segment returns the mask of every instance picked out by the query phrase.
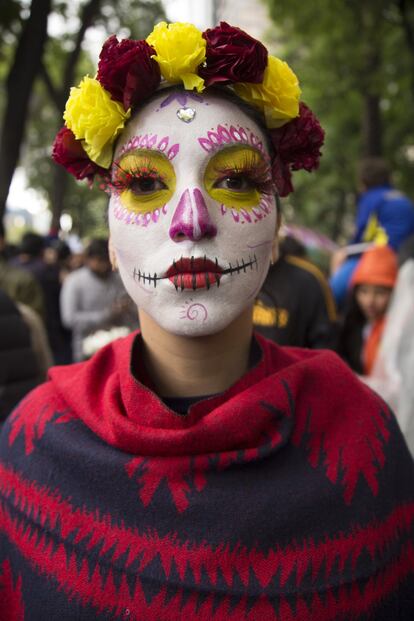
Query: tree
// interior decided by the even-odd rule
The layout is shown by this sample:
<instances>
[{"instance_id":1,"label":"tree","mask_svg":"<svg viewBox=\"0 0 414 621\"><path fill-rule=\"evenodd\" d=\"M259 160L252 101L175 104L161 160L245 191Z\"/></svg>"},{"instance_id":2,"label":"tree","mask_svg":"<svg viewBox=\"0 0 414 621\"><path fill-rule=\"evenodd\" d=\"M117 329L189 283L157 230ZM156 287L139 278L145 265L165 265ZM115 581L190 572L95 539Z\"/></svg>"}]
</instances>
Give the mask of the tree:
<instances>
[{"instance_id":1,"label":"tree","mask_svg":"<svg viewBox=\"0 0 414 621\"><path fill-rule=\"evenodd\" d=\"M26 167L31 185L42 192L51 207L53 215L53 224L57 229L62 210L73 211L78 225L82 227L95 226L98 203L104 208L105 200L103 193L93 192L86 197L87 190L74 182L63 168L54 164L50 158L51 145L56 133L63 123L63 111L70 87L78 83L80 77L87 73L94 74L96 61L92 61L84 48L85 36L91 26L99 26L104 40L105 33L117 32L122 37L143 38L150 32L155 22L165 17L160 0L120 0L116 4L109 0L88 0L77 2L66 0L55 0L51 6L49 1L49 9L43 17L46 25L48 15L57 16L68 25L64 32L44 39L41 54L37 49L33 51L33 75L25 84L27 95L24 109L20 106L19 132L8 128L8 120L20 96L18 91L12 99L7 91L4 106L3 124L6 134L14 138L14 158L2 159L0 163L0 181L4 180L2 193L3 201L0 205L0 222L3 218L7 195L13 173L19 160ZM19 49L18 34L27 28L31 17L25 16L25 8L16 0L6 0L6 4L1 7L0 16L6 15L3 24L5 33L9 36L0 60L7 63L11 48ZM85 215L85 204L80 210L79 203L91 202L91 217ZM36 4L47 0L32 0L31 15ZM68 24L75 22L79 25L75 31ZM13 87L17 87L13 77ZM4 139L1 144L6 149ZM23 155L19 159L24 144ZM7 172L2 177L2 170Z\"/></svg>"},{"instance_id":2,"label":"tree","mask_svg":"<svg viewBox=\"0 0 414 621\"><path fill-rule=\"evenodd\" d=\"M133 34L134 38L141 38L147 35L153 27L154 21L163 17L161 5L157 2L144 2L136 0L131 0L117 3L116 7L107 0L90 0L80 9L79 20L80 26L73 40L73 48L67 52L62 60L59 84L48 69L46 63L42 64L41 75L51 100L55 105L58 120L56 131L60 128L66 101L71 86L75 84L76 72L82 50L82 45L87 30L92 24L104 26L108 31L110 26L116 30L128 28L129 35ZM67 173L62 167L52 163L53 187L50 194L50 198L52 214L52 228L58 230L60 217L64 209L70 203L69 180ZM130 19L133 14L135 19Z\"/></svg>"},{"instance_id":3,"label":"tree","mask_svg":"<svg viewBox=\"0 0 414 621\"><path fill-rule=\"evenodd\" d=\"M316 225L337 239L346 232L354 202L354 173L356 161L363 155L384 155L399 171L399 184L408 191L414 191L412 175L408 174L410 163L406 158L407 148L414 143L414 132L407 112L413 105L413 93L407 88L414 60L407 41L398 0L315 0L311 3L304 3L300 0L266 0L276 27L275 38L284 49L284 55L301 78L304 100L308 102L319 117L326 131L326 141L320 171L315 175L298 174L296 183L297 189L291 200L300 219L310 225Z\"/></svg>"},{"instance_id":4,"label":"tree","mask_svg":"<svg viewBox=\"0 0 414 621\"><path fill-rule=\"evenodd\" d=\"M5 108L1 132L0 151L0 235L4 236L3 221L3 216L5 212L6 202L15 168L19 159L21 143L24 135L27 114L32 88L40 67L47 36L47 21L50 10L51 0L33 0L29 16L24 25L6 81L7 102ZM12 10L17 8L17 3L7 3Z\"/></svg>"}]
</instances>

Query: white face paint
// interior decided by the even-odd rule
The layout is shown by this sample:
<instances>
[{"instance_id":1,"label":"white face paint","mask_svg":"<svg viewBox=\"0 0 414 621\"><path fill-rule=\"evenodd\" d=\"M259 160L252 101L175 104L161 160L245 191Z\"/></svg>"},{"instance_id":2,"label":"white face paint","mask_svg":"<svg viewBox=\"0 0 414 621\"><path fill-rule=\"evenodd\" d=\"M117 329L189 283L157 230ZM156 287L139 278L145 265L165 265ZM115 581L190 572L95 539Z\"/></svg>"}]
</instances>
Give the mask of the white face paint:
<instances>
[{"instance_id":1,"label":"white face paint","mask_svg":"<svg viewBox=\"0 0 414 621\"><path fill-rule=\"evenodd\" d=\"M213 94L200 96L180 91L167 91L145 106L129 123L118 141L113 168L114 187L109 204L110 234L120 273L125 286L135 303L167 331L182 335L195 336L211 334L220 331L238 317L245 308L252 304L263 283L268 270L276 223L276 208L269 168L269 156L263 131L235 104Z\"/></svg>"}]
</instances>

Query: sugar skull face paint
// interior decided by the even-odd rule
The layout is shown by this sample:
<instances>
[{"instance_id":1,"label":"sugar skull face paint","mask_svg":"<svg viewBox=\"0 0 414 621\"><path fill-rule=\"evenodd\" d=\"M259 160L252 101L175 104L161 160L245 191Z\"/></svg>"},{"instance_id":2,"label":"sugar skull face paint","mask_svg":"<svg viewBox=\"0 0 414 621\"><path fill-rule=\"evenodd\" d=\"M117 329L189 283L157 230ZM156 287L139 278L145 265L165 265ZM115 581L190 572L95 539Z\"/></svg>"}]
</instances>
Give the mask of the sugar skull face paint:
<instances>
[{"instance_id":1,"label":"sugar skull face paint","mask_svg":"<svg viewBox=\"0 0 414 621\"><path fill-rule=\"evenodd\" d=\"M197 111L193 121L187 124L178 119L175 105L161 106L166 97L160 93L159 97L145 106L127 126L118 143L114 161L129 175L125 188L113 191L109 206L109 217L111 240L120 272L126 288L134 301L162 327L172 333L191 336L205 335L220 331L237 318L244 309L252 303L264 280L268 269L276 223L276 208L269 168L265 136L259 127L235 104L215 94L203 95L203 101L191 100L191 106ZM198 140L216 128L244 127L245 134L238 134L239 141L219 145L210 151L205 150ZM147 148L134 148L135 138L144 135L169 136L169 144L178 145L172 160L157 149L157 145ZM113 185L122 184L118 167L113 166ZM260 149L251 143L251 134L260 144ZM130 216L129 220L119 215L124 212Z\"/></svg>"}]
</instances>

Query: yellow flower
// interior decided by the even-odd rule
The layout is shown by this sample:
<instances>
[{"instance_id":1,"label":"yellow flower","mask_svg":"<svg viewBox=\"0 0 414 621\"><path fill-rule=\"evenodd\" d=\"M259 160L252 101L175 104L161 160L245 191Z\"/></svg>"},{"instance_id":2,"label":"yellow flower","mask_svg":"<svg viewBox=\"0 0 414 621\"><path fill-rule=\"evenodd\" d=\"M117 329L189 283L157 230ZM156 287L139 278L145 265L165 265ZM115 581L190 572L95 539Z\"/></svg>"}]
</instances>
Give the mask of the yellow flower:
<instances>
[{"instance_id":1,"label":"yellow flower","mask_svg":"<svg viewBox=\"0 0 414 621\"><path fill-rule=\"evenodd\" d=\"M178 83L182 81L185 89L190 90L196 88L199 93L204 89L204 80L196 74L199 66L206 60L206 40L202 37L202 33L194 25L187 23L178 23L169 24L162 22L156 25L147 39L148 44L155 48L156 54L153 58L158 62L163 77L170 83Z\"/></svg>"},{"instance_id":2,"label":"yellow flower","mask_svg":"<svg viewBox=\"0 0 414 621\"><path fill-rule=\"evenodd\" d=\"M96 79L86 76L80 83L78 87L71 87L70 95L65 107L64 118L67 126L82 143L85 150L90 159L104 168L109 168L113 155L113 144L117 136L123 128L130 115L130 109L126 112L121 104L112 100L109 94Z\"/></svg>"},{"instance_id":3,"label":"yellow flower","mask_svg":"<svg viewBox=\"0 0 414 621\"><path fill-rule=\"evenodd\" d=\"M239 83L234 85L234 89L237 95L248 103L262 111L265 117L267 127L271 129L279 127L283 125L290 120L298 116L299 112L299 100L301 91L299 87L298 80L296 76L287 63L273 56L268 56L268 65L265 71L263 82L260 84L246 83Z\"/></svg>"}]
</instances>

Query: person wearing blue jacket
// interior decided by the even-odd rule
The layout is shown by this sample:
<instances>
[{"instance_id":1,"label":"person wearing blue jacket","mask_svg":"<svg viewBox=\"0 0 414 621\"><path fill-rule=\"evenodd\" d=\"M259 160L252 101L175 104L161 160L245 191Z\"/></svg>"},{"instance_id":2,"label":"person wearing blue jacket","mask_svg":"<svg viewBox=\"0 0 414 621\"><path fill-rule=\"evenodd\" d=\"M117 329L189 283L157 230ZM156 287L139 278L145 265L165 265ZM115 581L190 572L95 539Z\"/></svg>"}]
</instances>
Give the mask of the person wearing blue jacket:
<instances>
[{"instance_id":1,"label":"person wearing blue jacket","mask_svg":"<svg viewBox=\"0 0 414 621\"><path fill-rule=\"evenodd\" d=\"M394 188L391 182L391 172L386 162L381 158L367 158L361 161L358 172L359 184L362 191L358 200L356 222L356 232L350 243L351 245L363 243L373 243L379 245L389 245L394 251L398 251L399 247L410 235L414 234L414 204L406 195ZM343 307L350 279L360 259L360 254L347 257L333 274L330 283L338 307Z\"/></svg>"}]
</instances>

